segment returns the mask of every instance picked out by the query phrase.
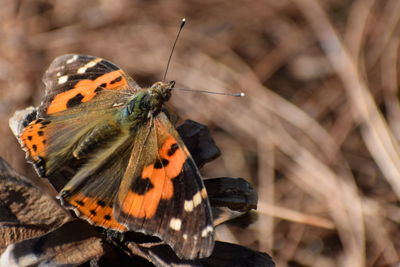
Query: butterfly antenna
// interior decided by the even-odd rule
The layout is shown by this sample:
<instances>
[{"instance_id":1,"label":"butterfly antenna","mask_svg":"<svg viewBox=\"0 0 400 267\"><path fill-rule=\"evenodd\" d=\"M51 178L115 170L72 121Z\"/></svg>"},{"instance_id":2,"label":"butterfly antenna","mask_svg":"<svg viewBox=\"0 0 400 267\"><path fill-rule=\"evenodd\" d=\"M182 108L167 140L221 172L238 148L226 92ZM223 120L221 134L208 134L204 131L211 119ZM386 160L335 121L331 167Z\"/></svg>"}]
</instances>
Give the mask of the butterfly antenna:
<instances>
[{"instance_id":1,"label":"butterfly antenna","mask_svg":"<svg viewBox=\"0 0 400 267\"><path fill-rule=\"evenodd\" d=\"M181 22L179 30L176 37L170 54L169 57L163 78L163 81L165 81L166 77L169 67L172 56L178 39L182 29L184 26L186 22L186 20L184 17Z\"/></svg>"},{"instance_id":2,"label":"butterfly antenna","mask_svg":"<svg viewBox=\"0 0 400 267\"><path fill-rule=\"evenodd\" d=\"M236 93L232 93L218 92L202 90L194 90L183 88L172 88L172 90L188 91L190 92L207 93L211 94L224 95L238 97L244 97L245 95L245 93L244 92Z\"/></svg>"}]
</instances>

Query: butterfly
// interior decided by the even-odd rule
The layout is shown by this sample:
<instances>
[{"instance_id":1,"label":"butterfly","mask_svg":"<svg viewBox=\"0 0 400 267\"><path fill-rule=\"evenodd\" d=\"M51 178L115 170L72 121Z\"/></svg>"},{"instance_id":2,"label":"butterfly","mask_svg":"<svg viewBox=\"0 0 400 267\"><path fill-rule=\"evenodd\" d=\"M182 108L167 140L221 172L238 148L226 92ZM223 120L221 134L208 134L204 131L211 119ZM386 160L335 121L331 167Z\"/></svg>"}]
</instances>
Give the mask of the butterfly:
<instances>
[{"instance_id":1,"label":"butterfly","mask_svg":"<svg viewBox=\"0 0 400 267\"><path fill-rule=\"evenodd\" d=\"M33 164L39 176L48 178L53 176L66 166L73 166L68 181L59 193L58 197L64 206L75 211L78 216L96 226L120 232L135 231L157 236L170 246L180 258L191 259L207 257L211 254L214 244L214 231L212 214L207 194L200 173L187 149L165 111L165 104L170 98L174 82L157 82L148 88L142 88L128 75L114 64L102 58L84 55L69 54L58 57L53 61L43 77L46 88L44 100L38 107L29 109L17 134L19 140L28 160Z\"/></svg>"}]
</instances>

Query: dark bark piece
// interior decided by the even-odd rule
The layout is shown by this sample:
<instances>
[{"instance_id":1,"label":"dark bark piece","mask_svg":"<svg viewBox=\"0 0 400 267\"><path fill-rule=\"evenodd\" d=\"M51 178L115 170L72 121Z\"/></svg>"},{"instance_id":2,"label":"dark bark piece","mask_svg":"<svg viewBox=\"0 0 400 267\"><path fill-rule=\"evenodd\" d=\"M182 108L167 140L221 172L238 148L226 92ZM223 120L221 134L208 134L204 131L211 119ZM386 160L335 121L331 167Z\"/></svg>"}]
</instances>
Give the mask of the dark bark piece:
<instances>
[{"instance_id":1,"label":"dark bark piece","mask_svg":"<svg viewBox=\"0 0 400 267\"><path fill-rule=\"evenodd\" d=\"M225 222L239 217L253 209L257 208L258 194L251 185L251 184L242 178L234 178L222 177L220 178L206 179L204 181L212 208L213 217L214 221L214 225L219 225Z\"/></svg>"},{"instance_id":2,"label":"dark bark piece","mask_svg":"<svg viewBox=\"0 0 400 267\"><path fill-rule=\"evenodd\" d=\"M80 220L74 220L67 223L53 231L39 237L28 239L12 245L7 248L0 258L0 265L5 264L9 264L3 266L19 266L29 260L29 266L37 266L43 264L43 266L74 266L88 261L94 258L102 256L107 251L111 251L110 247L103 239L100 234L97 233L92 226L85 222Z\"/></svg>"},{"instance_id":3,"label":"dark bark piece","mask_svg":"<svg viewBox=\"0 0 400 267\"><path fill-rule=\"evenodd\" d=\"M0 256L8 246L17 242L42 235L49 231L49 229L34 225L30 225L14 223L0 223Z\"/></svg>"},{"instance_id":4,"label":"dark bark piece","mask_svg":"<svg viewBox=\"0 0 400 267\"><path fill-rule=\"evenodd\" d=\"M183 124L178 127L177 130L191 154L198 168L201 168L205 164L213 160L222 154L212 138L208 129L206 126L191 120L186 120Z\"/></svg>"},{"instance_id":5,"label":"dark bark piece","mask_svg":"<svg viewBox=\"0 0 400 267\"><path fill-rule=\"evenodd\" d=\"M133 267L131 266L140 267L150 267L154 265L144 258L137 255L132 254L128 255L121 249L113 247L113 250L106 253L101 257L92 259L86 263L80 266L85 267L85 266L96 267L112 267L116 266L121 267Z\"/></svg>"},{"instance_id":6,"label":"dark bark piece","mask_svg":"<svg viewBox=\"0 0 400 267\"><path fill-rule=\"evenodd\" d=\"M219 178L208 179L204 180L205 186L207 190L208 196L212 207L226 207L232 210L244 212L257 208L258 194L248 181L242 178L236 178L223 177Z\"/></svg>"},{"instance_id":7,"label":"dark bark piece","mask_svg":"<svg viewBox=\"0 0 400 267\"><path fill-rule=\"evenodd\" d=\"M145 258L157 266L201 266L208 267L206 266L225 267L223 266L244 267L248 266L255 267L274 267L275 265L271 258L268 254L255 251L238 245L217 241L215 245L215 249L210 257L197 260L181 260L175 255L170 247L159 242L141 244L135 243L129 243L128 248L135 254Z\"/></svg>"},{"instance_id":8,"label":"dark bark piece","mask_svg":"<svg viewBox=\"0 0 400 267\"><path fill-rule=\"evenodd\" d=\"M216 242L215 247L213 253L209 258L201 259L200 261L204 266L211 267L248 267L274 267L275 265L272 259L268 254L252 250L248 248L238 245L229 243L221 242Z\"/></svg>"},{"instance_id":9,"label":"dark bark piece","mask_svg":"<svg viewBox=\"0 0 400 267\"><path fill-rule=\"evenodd\" d=\"M141 244L130 242L127 247L132 251L133 254L138 255L152 263L152 266L185 266L189 267L193 266L204 266L197 261L183 260L179 259L170 247L162 242Z\"/></svg>"},{"instance_id":10,"label":"dark bark piece","mask_svg":"<svg viewBox=\"0 0 400 267\"><path fill-rule=\"evenodd\" d=\"M18 219L17 218L13 213L10 208L10 207L3 205L5 204L0 203L0 224L3 224L7 222L14 223L18 223Z\"/></svg>"},{"instance_id":11,"label":"dark bark piece","mask_svg":"<svg viewBox=\"0 0 400 267\"><path fill-rule=\"evenodd\" d=\"M54 228L58 227L70 219L70 214L55 201L49 196L41 192L38 188L34 186L25 178L16 173L1 157L0 160L0 251L10 244L29 238L35 237L49 231Z\"/></svg>"}]
</instances>

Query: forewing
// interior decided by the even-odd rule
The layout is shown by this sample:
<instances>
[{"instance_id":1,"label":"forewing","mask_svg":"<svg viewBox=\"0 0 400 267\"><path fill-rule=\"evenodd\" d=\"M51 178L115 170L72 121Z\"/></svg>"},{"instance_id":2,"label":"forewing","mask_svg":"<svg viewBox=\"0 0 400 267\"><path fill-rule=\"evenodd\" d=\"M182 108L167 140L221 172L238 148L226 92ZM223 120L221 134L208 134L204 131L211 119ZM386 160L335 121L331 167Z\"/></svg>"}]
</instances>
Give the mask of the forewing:
<instances>
[{"instance_id":1,"label":"forewing","mask_svg":"<svg viewBox=\"0 0 400 267\"><path fill-rule=\"evenodd\" d=\"M139 88L135 82L119 68L110 62L100 58L80 55L65 55L55 59L42 79L46 85L46 94L44 100L38 108L28 116L23 122L24 127L17 136L23 148L26 152L27 159L33 163L40 176L48 176L59 167L72 159L72 153L75 146L98 125L107 120L113 120L119 109L125 104L127 99Z\"/></svg>"},{"instance_id":2,"label":"forewing","mask_svg":"<svg viewBox=\"0 0 400 267\"><path fill-rule=\"evenodd\" d=\"M183 258L190 259L210 256L214 245L214 231L211 211L206 191L196 165L175 129L163 112L150 122L148 134L144 136L145 140L140 142L134 142L130 160L122 181L118 195L118 200L114 204L117 220L131 230L138 231L157 236L172 247L177 255Z\"/></svg>"},{"instance_id":3,"label":"forewing","mask_svg":"<svg viewBox=\"0 0 400 267\"><path fill-rule=\"evenodd\" d=\"M69 54L58 57L53 61L43 77L43 81L46 86L46 93L45 98L39 109L39 117L41 117L59 112L79 105L82 103L87 102L95 98L100 91L107 90L118 91L127 90L133 92L140 88L133 79L129 77L126 73L117 66L107 60L97 57L83 55Z\"/></svg>"}]
</instances>

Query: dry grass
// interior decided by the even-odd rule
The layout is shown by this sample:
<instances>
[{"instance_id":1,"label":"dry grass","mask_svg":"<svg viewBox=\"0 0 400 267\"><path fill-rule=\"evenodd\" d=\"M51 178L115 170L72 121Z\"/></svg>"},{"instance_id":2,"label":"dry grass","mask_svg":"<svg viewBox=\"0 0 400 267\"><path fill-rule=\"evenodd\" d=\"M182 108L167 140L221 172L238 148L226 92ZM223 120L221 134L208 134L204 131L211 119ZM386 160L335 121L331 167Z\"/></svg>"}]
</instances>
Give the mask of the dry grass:
<instances>
[{"instance_id":1,"label":"dry grass","mask_svg":"<svg viewBox=\"0 0 400 267\"><path fill-rule=\"evenodd\" d=\"M161 78L180 18L186 17L188 22L176 49L168 77L177 81L179 87L230 92L245 91L245 99L183 92L175 92L171 103L182 118L189 118L209 125L223 153L222 157L203 169L204 176L242 176L250 180L259 190L259 220L244 230L233 225L219 229L218 237L271 253L278 266L391 266L399 262L400 184L400 108L398 99L400 2L396 0L326 0L156 1L77 1L12 1L2 0L0 12L0 118L2 124L0 154L18 170L35 176L23 161L23 154L7 126L8 119L15 110L31 104L38 105L44 92L40 77L52 59L60 54L76 52L104 57L121 66L144 86Z\"/></svg>"}]
</instances>

